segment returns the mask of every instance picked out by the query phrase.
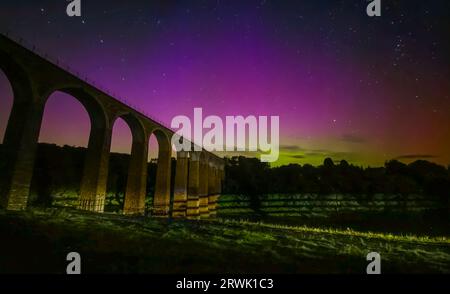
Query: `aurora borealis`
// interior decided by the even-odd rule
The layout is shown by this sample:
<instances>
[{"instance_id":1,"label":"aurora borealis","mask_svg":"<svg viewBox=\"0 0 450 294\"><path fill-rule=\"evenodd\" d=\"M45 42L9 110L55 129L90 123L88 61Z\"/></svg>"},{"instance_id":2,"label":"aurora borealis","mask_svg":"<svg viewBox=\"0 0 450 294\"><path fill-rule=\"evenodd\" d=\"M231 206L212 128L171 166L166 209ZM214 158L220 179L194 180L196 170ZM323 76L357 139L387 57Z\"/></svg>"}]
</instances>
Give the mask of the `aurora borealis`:
<instances>
[{"instance_id":1,"label":"aurora borealis","mask_svg":"<svg viewBox=\"0 0 450 294\"><path fill-rule=\"evenodd\" d=\"M69 18L65 13L66 1L4 1L0 5L0 30L8 29L64 63L167 124L177 115L192 115L194 107L202 107L205 115L276 115L280 117L280 159L276 164L297 163L320 164L324 158L343 159L358 165L381 165L387 160L395 158L408 162L417 159L425 159L446 165L450 164L450 89L449 2L444 0L426 1L383 1L382 17L368 18L365 9L367 2L362 0L346 1L252 1L219 0L203 1L83 1L82 17ZM86 146L89 132L89 118L76 99L55 93L47 105L40 140L53 143ZM5 77L0 74L0 139L3 136L12 102L11 91ZM113 151L126 151L130 149L130 134L123 123L114 129Z\"/></svg>"}]
</instances>

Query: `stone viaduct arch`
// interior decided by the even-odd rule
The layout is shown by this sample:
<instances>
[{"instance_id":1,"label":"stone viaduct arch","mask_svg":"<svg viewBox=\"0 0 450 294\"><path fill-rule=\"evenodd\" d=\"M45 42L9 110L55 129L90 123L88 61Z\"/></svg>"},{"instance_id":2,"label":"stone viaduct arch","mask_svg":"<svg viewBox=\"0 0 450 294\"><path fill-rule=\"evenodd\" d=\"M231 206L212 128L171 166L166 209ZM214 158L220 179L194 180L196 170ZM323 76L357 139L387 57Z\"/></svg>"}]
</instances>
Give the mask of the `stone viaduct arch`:
<instances>
[{"instance_id":1,"label":"stone viaduct arch","mask_svg":"<svg viewBox=\"0 0 450 294\"><path fill-rule=\"evenodd\" d=\"M174 132L116 99L22 46L7 37L0 34L0 66L9 80L13 90L14 100L4 139L4 148L6 156L5 169L0 171L0 206L10 210L24 210L27 205L37 145L44 109L49 96L57 90L66 93L77 99L84 107L90 116L91 126L79 198L79 209L99 212L103 212L105 203L110 149L113 125L118 118L122 118L129 126L132 134L132 143L124 207L124 214L143 214L145 209L149 139L153 133L156 137L159 145L158 162L153 209L153 216L168 216L170 208L171 164L172 148L170 140ZM215 216L216 202L220 193L224 167L223 160L211 153L203 151L177 152L177 159L175 175L173 217L195 218Z\"/></svg>"},{"instance_id":2,"label":"stone viaduct arch","mask_svg":"<svg viewBox=\"0 0 450 294\"><path fill-rule=\"evenodd\" d=\"M90 93L88 89L74 85L68 85L61 87L56 87L49 89L49 91L42 96L44 106L43 110L45 110L45 105L52 94L56 92L62 92L68 94L76 99L81 103L88 114L90 121L90 130L86 156L83 169L83 173L80 190L80 200L79 207L84 209L103 212L104 206L104 201L106 194L106 187L108 172L108 164L109 154L105 154L106 148L110 148L110 143L112 127L110 124L105 107L97 99L94 93ZM99 196L94 199L87 195L94 195Z\"/></svg>"}]
</instances>

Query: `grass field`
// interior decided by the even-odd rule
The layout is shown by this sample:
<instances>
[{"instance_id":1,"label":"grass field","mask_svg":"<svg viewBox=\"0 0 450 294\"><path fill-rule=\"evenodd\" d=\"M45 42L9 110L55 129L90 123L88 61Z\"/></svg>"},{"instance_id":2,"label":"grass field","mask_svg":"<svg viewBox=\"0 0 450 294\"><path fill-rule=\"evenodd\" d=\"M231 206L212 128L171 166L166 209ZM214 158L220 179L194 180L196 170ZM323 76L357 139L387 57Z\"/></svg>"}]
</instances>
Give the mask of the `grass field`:
<instances>
[{"instance_id":1,"label":"grass field","mask_svg":"<svg viewBox=\"0 0 450 294\"><path fill-rule=\"evenodd\" d=\"M18 213L0 211L0 230L2 237L0 245L0 273L22 272L31 273L40 272L65 273L67 252L75 251L81 254L83 272L88 273L365 273L367 264L366 255L372 251L380 252L382 260L382 273L450 273L450 239L445 237L407 236L359 231L318 228L307 226L291 226L222 219L198 221L175 220L144 217L134 218L111 214L96 214L67 209L34 209Z\"/></svg>"}]
</instances>

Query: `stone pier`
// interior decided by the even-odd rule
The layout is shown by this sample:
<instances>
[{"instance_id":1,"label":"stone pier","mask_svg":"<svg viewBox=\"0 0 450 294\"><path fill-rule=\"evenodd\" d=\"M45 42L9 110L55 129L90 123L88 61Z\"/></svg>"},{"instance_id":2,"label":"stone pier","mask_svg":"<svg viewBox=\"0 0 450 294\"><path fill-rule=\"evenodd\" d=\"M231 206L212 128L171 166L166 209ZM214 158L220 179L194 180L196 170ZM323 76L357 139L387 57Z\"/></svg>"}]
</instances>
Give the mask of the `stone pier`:
<instances>
[{"instance_id":1,"label":"stone pier","mask_svg":"<svg viewBox=\"0 0 450 294\"><path fill-rule=\"evenodd\" d=\"M188 152L181 151L177 153L176 173L175 177L174 192L173 209L172 216L175 218L182 218L186 217L188 196L188 173L189 163Z\"/></svg>"}]
</instances>

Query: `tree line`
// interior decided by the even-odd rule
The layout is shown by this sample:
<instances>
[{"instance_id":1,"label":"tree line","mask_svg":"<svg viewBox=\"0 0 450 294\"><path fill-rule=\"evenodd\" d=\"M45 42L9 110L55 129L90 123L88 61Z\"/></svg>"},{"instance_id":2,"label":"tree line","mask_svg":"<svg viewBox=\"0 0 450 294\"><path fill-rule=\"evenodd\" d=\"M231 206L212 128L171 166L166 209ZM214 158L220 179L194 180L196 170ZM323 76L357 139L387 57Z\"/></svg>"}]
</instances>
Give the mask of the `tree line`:
<instances>
[{"instance_id":1,"label":"tree line","mask_svg":"<svg viewBox=\"0 0 450 294\"><path fill-rule=\"evenodd\" d=\"M344 160L335 164L331 158L326 158L321 166L291 164L272 168L267 164L255 158L240 157L226 158L226 174L223 193L243 195L250 199L250 205L257 210L264 195L281 193L290 194L297 193L332 194L352 194L358 197L369 198L376 194L397 194L402 195L419 194L442 201L443 205L448 206L450 195L450 167L446 167L424 160L418 160L408 164L395 160L387 161L383 167L369 167L365 168L353 165Z\"/></svg>"}]
</instances>

